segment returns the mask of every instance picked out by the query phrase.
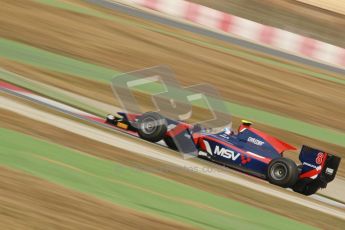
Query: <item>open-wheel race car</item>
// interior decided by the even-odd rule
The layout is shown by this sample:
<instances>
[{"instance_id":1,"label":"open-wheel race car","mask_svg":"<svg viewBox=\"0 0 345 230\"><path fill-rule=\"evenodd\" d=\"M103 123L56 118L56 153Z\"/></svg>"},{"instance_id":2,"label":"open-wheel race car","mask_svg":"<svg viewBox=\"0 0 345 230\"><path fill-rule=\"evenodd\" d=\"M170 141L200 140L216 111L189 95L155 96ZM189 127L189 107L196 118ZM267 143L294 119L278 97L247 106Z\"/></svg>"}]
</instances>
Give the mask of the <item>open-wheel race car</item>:
<instances>
[{"instance_id":1,"label":"open-wheel race car","mask_svg":"<svg viewBox=\"0 0 345 230\"><path fill-rule=\"evenodd\" d=\"M290 188L294 191L306 195L310 195L315 193L321 188L326 188L327 184L334 179L341 159L334 155L307 146L303 146L299 155L300 164L297 165L294 161L283 156L284 151L289 150L296 150L296 148L280 140L252 127L252 123L243 120L236 133L229 128L225 128L214 133L207 132L199 125L191 125L184 122L169 119L155 112L147 112L143 114L133 114L120 112L115 115L107 115L106 122L119 128L136 132L140 138L152 142L158 142L163 140L169 148L185 153L195 152L198 157L212 161L241 171L254 176L267 180L271 183L286 188Z\"/></svg>"}]
</instances>

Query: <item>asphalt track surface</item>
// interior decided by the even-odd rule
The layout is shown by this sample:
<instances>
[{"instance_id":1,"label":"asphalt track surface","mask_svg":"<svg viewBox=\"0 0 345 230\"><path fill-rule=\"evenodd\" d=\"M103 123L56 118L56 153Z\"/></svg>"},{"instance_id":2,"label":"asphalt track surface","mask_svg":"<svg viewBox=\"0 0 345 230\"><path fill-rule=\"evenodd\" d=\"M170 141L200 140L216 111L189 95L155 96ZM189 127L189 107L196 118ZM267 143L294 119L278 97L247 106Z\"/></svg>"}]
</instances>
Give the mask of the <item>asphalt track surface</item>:
<instances>
[{"instance_id":1,"label":"asphalt track surface","mask_svg":"<svg viewBox=\"0 0 345 230\"><path fill-rule=\"evenodd\" d=\"M52 109L69 115L105 128L109 130L114 131L114 135L105 132L76 122L69 121L60 117L36 110L24 104L19 105L14 101L0 97L0 106L14 112L20 113L33 119L38 119L42 122L52 124L51 119L55 119L54 125L98 141L103 141L97 137L102 137L104 143L113 143L116 147L128 149L128 146L134 147L130 150L142 156L152 158L182 167L193 168L200 168L204 167L196 162L185 160L177 156L172 156L164 153L164 147L161 152L150 148L148 149L142 148L135 133L123 131L115 127L104 123L104 119L56 101L45 98L27 90L19 91L11 89L11 86L5 86L0 82L0 92L7 93L48 107ZM201 174L212 177L225 180L266 194L272 196L291 202L296 203L309 208L332 215L341 219L345 219L345 212L338 209L332 208L332 206L338 207L342 207L343 205L326 198L320 199L321 197L317 195L309 198L305 197L300 197L292 192L275 190L263 184L238 177L236 174L225 171L215 170L211 172L197 171ZM117 132L134 138L131 142L122 138L121 135L115 135ZM64 126L61 124L68 122L72 124ZM313 201L313 199L322 202L320 203ZM142 151L135 151L140 148ZM120 147L118 143L122 143Z\"/></svg>"},{"instance_id":2,"label":"asphalt track surface","mask_svg":"<svg viewBox=\"0 0 345 230\"><path fill-rule=\"evenodd\" d=\"M227 35L196 26L171 19L160 15L154 14L116 2L112 2L105 0L85 0L88 2L107 8L126 14L143 19L162 24L184 30L201 35L216 39L239 46L257 51L263 53L299 63L333 72L339 74L345 75L345 70L339 67L332 66L298 56L264 46Z\"/></svg>"}]
</instances>

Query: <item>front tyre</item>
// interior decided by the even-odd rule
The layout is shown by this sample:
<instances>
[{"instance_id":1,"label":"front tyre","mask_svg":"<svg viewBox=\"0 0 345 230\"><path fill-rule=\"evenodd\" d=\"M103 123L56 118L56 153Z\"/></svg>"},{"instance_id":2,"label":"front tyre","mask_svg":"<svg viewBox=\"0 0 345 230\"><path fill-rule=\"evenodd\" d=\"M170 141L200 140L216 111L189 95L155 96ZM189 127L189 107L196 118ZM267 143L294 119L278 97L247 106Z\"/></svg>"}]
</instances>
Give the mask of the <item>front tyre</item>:
<instances>
[{"instance_id":1,"label":"front tyre","mask_svg":"<svg viewBox=\"0 0 345 230\"><path fill-rule=\"evenodd\" d=\"M170 149L174 150L178 150L177 145L175 143L174 139L170 136L165 136L164 139L165 142Z\"/></svg>"},{"instance_id":2,"label":"front tyre","mask_svg":"<svg viewBox=\"0 0 345 230\"><path fill-rule=\"evenodd\" d=\"M290 159L282 157L275 159L271 161L268 167L267 176L269 182L278 186L286 188L292 186L297 182L299 173L298 170L297 166L294 161Z\"/></svg>"},{"instance_id":3,"label":"front tyre","mask_svg":"<svg viewBox=\"0 0 345 230\"><path fill-rule=\"evenodd\" d=\"M138 132L139 136L143 139L152 142L157 142L163 139L167 131L167 122L165 118L161 115L159 113L153 112L148 112L146 113L145 113L141 116L140 117L137 122Z\"/></svg>"}]
</instances>

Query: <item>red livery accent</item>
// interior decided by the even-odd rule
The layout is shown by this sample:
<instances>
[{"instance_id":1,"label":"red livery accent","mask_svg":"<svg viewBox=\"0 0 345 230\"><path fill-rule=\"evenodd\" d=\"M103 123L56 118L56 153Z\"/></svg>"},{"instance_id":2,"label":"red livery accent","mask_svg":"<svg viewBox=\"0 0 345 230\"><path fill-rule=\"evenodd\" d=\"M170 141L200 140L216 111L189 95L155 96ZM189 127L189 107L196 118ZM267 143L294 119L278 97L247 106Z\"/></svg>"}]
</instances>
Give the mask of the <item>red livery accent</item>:
<instances>
[{"instance_id":1,"label":"red livery accent","mask_svg":"<svg viewBox=\"0 0 345 230\"><path fill-rule=\"evenodd\" d=\"M321 151L316 158L316 162L319 161L321 158L321 165L319 171L318 169L314 169L310 171L304 173L299 176L300 179L305 178L311 178L321 173L323 166L324 168L324 163L326 162L327 154L325 153L321 153ZM319 155L320 153L322 154L320 155ZM319 157L319 160L318 159Z\"/></svg>"},{"instance_id":2,"label":"red livery accent","mask_svg":"<svg viewBox=\"0 0 345 230\"><path fill-rule=\"evenodd\" d=\"M190 129L190 125L188 125L184 123L181 123L179 124L174 128L166 133L167 136L174 137L181 133L181 132L186 131L189 127Z\"/></svg>"},{"instance_id":3,"label":"red livery accent","mask_svg":"<svg viewBox=\"0 0 345 230\"><path fill-rule=\"evenodd\" d=\"M243 128L247 128L248 129L265 140L267 142L271 144L277 152L281 153L287 150L297 150L297 148L276 138L269 135L265 133L253 128L249 126L242 125L240 128L241 131Z\"/></svg>"},{"instance_id":4,"label":"red livery accent","mask_svg":"<svg viewBox=\"0 0 345 230\"><path fill-rule=\"evenodd\" d=\"M250 157L247 157L243 155L241 155L241 164L243 164L243 165L248 163L252 160L251 159Z\"/></svg>"},{"instance_id":5,"label":"red livery accent","mask_svg":"<svg viewBox=\"0 0 345 230\"><path fill-rule=\"evenodd\" d=\"M324 153L320 152L319 154L318 152L318 155L316 159L316 163L320 165L323 161Z\"/></svg>"},{"instance_id":6,"label":"red livery accent","mask_svg":"<svg viewBox=\"0 0 345 230\"><path fill-rule=\"evenodd\" d=\"M129 114L125 114L127 115L127 119L132 122L136 120L140 115L141 114L133 114L127 113Z\"/></svg>"}]
</instances>

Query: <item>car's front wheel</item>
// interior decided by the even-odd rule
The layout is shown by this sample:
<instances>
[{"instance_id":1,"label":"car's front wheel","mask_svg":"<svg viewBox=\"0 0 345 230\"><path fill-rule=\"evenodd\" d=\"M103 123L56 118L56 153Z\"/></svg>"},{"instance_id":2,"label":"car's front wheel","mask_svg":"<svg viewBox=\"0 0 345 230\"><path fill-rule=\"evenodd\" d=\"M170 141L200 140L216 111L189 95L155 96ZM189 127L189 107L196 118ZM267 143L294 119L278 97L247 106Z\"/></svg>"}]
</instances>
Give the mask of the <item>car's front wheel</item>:
<instances>
[{"instance_id":1,"label":"car's front wheel","mask_svg":"<svg viewBox=\"0 0 345 230\"><path fill-rule=\"evenodd\" d=\"M165 136L164 139L165 142L170 149L174 150L178 150L177 145L175 143L174 139L170 136Z\"/></svg>"},{"instance_id":2,"label":"car's front wheel","mask_svg":"<svg viewBox=\"0 0 345 230\"><path fill-rule=\"evenodd\" d=\"M282 157L281 158L277 158L272 160L269 165L268 167L267 176L269 182L278 186L286 188L292 186L297 182L299 173L298 170L296 163L290 159Z\"/></svg>"},{"instance_id":3,"label":"car's front wheel","mask_svg":"<svg viewBox=\"0 0 345 230\"><path fill-rule=\"evenodd\" d=\"M148 141L153 142L157 142L163 139L167 131L167 122L165 118L161 115L159 113L153 112L148 112L146 113L145 113L141 116L140 117L137 122L138 133L141 138Z\"/></svg>"}]
</instances>

